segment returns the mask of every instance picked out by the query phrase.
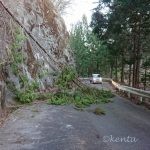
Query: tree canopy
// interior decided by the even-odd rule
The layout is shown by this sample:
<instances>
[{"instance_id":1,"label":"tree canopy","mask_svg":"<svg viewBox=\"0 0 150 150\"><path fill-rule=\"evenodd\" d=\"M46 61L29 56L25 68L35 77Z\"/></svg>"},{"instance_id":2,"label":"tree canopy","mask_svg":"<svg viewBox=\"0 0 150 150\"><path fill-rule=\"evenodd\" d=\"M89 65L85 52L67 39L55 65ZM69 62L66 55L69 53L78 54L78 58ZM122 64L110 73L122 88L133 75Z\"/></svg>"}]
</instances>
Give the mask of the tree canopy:
<instances>
[{"instance_id":1,"label":"tree canopy","mask_svg":"<svg viewBox=\"0 0 150 150\"><path fill-rule=\"evenodd\" d=\"M146 88L150 80L150 66L149 64L150 56L150 1L148 0L99 0L97 7L93 11L91 20L90 27L89 27L84 16L83 21L75 25L71 33L71 45L74 50L75 54L76 63L77 69L80 75L89 75L94 72L99 73L106 77L110 77L118 81L129 85L138 88L142 82Z\"/></svg>"},{"instance_id":2,"label":"tree canopy","mask_svg":"<svg viewBox=\"0 0 150 150\"><path fill-rule=\"evenodd\" d=\"M128 70L128 78L127 76L128 84L134 87L138 87L142 77L143 71L141 68L142 64L145 60L145 54L149 59L150 55L149 43L150 33L150 0L101 0L98 4L93 13L92 18L91 25L93 33L101 40L106 44L109 50L109 54L111 65L111 70L115 72L115 79L119 81L118 76L120 76L122 82L124 82L125 69ZM103 13L104 6L110 9L107 13ZM147 78L145 76L145 81L146 83ZM148 71L145 75L148 76Z\"/></svg>"}]
</instances>

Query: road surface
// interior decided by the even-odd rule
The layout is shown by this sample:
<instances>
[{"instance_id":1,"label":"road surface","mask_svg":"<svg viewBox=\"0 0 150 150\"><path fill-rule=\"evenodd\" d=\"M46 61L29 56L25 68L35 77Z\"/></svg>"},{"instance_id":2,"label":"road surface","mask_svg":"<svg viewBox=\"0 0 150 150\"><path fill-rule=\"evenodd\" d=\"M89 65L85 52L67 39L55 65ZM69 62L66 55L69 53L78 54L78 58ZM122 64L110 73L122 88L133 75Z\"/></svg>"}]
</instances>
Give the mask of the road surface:
<instances>
[{"instance_id":1,"label":"road surface","mask_svg":"<svg viewBox=\"0 0 150 150\"><path fill-rule=\"evenodd\" d=\"M79 111L75 110L72 106L55 106L47 105L44 101L20 108L12 114L8 119L5 124L0 130L0 150L150 150L150 111L143 107L138 106L123 98L117 96L113 98L113 103L99 105L106 113L106 115L98 116L89 111L98 106L93 105L85 111ZM98 85L93 85L97 87L102 88ZM104 84L105 88L108 84Z\"/></svg>"}]
</instances>

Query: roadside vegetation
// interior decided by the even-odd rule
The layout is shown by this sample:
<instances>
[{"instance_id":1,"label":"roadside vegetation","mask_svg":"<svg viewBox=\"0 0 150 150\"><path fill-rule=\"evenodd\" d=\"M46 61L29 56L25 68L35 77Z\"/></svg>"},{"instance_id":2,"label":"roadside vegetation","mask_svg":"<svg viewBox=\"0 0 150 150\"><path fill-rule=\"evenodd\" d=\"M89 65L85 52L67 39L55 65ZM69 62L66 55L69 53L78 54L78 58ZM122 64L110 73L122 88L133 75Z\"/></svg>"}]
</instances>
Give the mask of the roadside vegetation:
<instances>
[{"instance_id":1,"label":"roadside vegetation","mask_svg":"<svg viewBox=\"0 0 150 150\"><path fill-rule=\"evenodd\" d=\"M60 73L60 70L58 71L56 80L53 86L54 87L47 87L55 90L53 91L47 91L49 92L42 91L41 93L40 85L38 81L39 78L50 74L47 72L43 70L43 72L39 72L34 78L30 79L29 78L25 69L27 66L26 57L27 57L23 50L23 43L25 42L26 38L25 34L23 32L20 28L15 28L13 34L12 32L13 38L13 42L8 49L9 49L10 53L10 62L9 69L12 75L14 75L14 76L17 81L17 85L16 87L16 82L11 79L7 78L5 79L7 88L14 94L16 101L20 103L18 104L23 104L30 103L36 100L47 100L48 104L55 105L74 105L76 109L77 108L82 109L91 105L92 104L97 104L106 103L110 102L113 95L110 91L100 90L99 90L95 88L91 88L85 85L78 79L78 75L85 71L83 66L82 65L82 69L78 68L73 68L69 66L65 66ZM99 43L98 40L94 34L93 35L88 37L92 44L90 46L96 47L94 45ZM64 7L63 9L67 6L66 4L67 2L71 2L70 0L68 1L62 1L66 3L62 3L60 4ZM82 53L78 53L78 57L80 54L82 55L86 54L86 52ZM84 19L86 25L86 16ZM88 65L88 61L84 64ZM59 3L61 1L54 1ZM85 29L86 32L89 31ZM80 47L77 48L80 49Z\"/></svg>"},{"instance_id":2,"label":"roadside vegetation","mask_svg":"<svg viewBox=\"0 0 150 150\"><path fill-rule=\"evenodd\" d=\"M89 87L88 91L90 91L94 90L94 92L92 92L88 93L81 89L78 89L72 93L66 92L67 93L61 92L59 92L55 94L51 95L51 96L48 100L48 102L49 104L58 105L72 104L76 107L80 108L84 108L91 105L92 104L98 104L111 102L110 98L111 98L114 96L110 93L112 92L107 91L103 91L99 90L97 91L94 89L90 89ZM95 95L94 94L96 93L99 92L99 94Z\"/></svg>"},{"instance_id":3,"label":"roadside vegetation","mask_svg":"<svg viewBox=\"0 0 150 150\"><path fill-rule=\"evenodd\" d=\"M149 90L150 86L149 84L150 78L150 27L150 0L135 0L137 1L129 0L102 0L97 3L97 7L93 11L92 20L89 26L86 18L84 15L82 21L78 22L72 29L70 39L70 43L71 47L74 51L75 58L76 62L76 67L78 72L80 76L90 76L93 72L100 73L102 76L109 77L117 81L136 88L141 88ZM107 12L103 9L108 10Z\"/></svg>"},{"instance_id":4,"label":"roadside vegetation","mask_svg":"<svg viewBox=\"0 0 150 150\"><path fill-rule=\"evenodd\" d=\"M93 104L99 104L112 102L111 98L114 96L111 92L111 91L100 90L95 88L91 88L85 85L79 81L77 79L77 74L74 68L68 66L64 68L58 75L53 88L54 89L53 92L35 92L35 88L37 91L37 86L28 91L25 92L27 93L20 93L20 95L16 95L17 100L22 103L29 103L33 101L34 100L38 100L47 101L48 104L53 105L71 105L77 110L82 110L87 107L88 107ZM105 114L105 112L99 108L102 111L97 113L101 114ZM93 110L94 115L98 111Z\"/></svg>"},{"instance_id":5,"label":"roadside vegetation","mask_svg":"<svg viewBox=\"0 0 150 150\"><path fill-rule=\"evenodd\" d=\"M66 66L62 71L57 77L55 84L53 88L56 89L55 91L50 93L49 91L48 93L42 92L44 93L34 92L36 91L34 90L38 88L36 84L31 85L31 87L26 91L20 92L16 94L16 97L19 102L24 103L29 103L33 101L38 99L41 100L47 100L48 104L55 105L74 105L76 109L77 108L81 108L82 109L91 105L92 104L96 104L107 103L112 101L111 99L113 96L114 95L110 92L112 91L99 90L95 88L92 88L88 87L79 81L77 81L77 74L75 70L71 67Z\"/></svg>"},{"instance_id":6,"label":"roadside vegetation","mask_svg":"<svg viewBox=\"0 0 150 150\"><path fill-rule=\"evenodd\" d=\"M6 84L8 89L13 92L17 101L21 103L27 103L31 102L37 98L37 94L36 93L39 86L38 82L36 80L30 81L29 80L26 74L24 73L23 72L22 64L24 63L25 59L25 57L21 49L22 48L22 44L25 40L26 38L22 31L20 29L16 29L13 36L14 36L14 41L10 47L11 55L11 59L10 68L13 74L19 79L19 83L20 87L16 87L13 81L9 80L6 80Z\"/></svg>"},{"instance_id":7,"label":"roadside vegetation","mask_svg":"<svg viewBox=\"0 0 150 150\"><path fill-rule=\"evenodd\" d=\"M56 88L57 86L60 90L60 91L56 93L51 95L52 96L48 99L48 103L51 104L58 105L73 104L75 107L82 108L89 106L92 104L108 103L112 100L109 99L113 97L113 94L109 91L99 90L95 88L92 88L88 87L80 82L81 81L77 81L77 74L75 70L73 68L69 67L65 67L59 75L56 81Z\"/></svg>"},{"instance_id":8,"label":"roadside vegetation","mask_svg":"<svg viewBox=\"0 0 150 150\"><path fill-rule=\"evenodd\" d=\"M39 88L39 86L38 82L34 81L30 82L26 76L22 73L20 64L22 64L24 60L23 55L20 51L16 50L21 48L20 46L23 41L25 37L23 36L19 30L17 30L15 36L15 41L11 47L12 51L12 56L14 61L11 64L11 68L13 72L19 79L21 87L20 88L16 88L12 81L7 81L7 86L15 95L16 100L21 103L29 103L37 99L42 100L48 100L48 104L55 105L61 105L72 104L76 107L79 108L83 108L91 105L92 104L108 103L113 95L110 91L99 90L95 88L91 88L84 85L79 81L77 79L77 73L75 69L69 66L64 67L60 73L57 76L54 87L56 91L51 93L47 93L43 92L43 93L38 92Z\"/></svg>"}]
</instances>

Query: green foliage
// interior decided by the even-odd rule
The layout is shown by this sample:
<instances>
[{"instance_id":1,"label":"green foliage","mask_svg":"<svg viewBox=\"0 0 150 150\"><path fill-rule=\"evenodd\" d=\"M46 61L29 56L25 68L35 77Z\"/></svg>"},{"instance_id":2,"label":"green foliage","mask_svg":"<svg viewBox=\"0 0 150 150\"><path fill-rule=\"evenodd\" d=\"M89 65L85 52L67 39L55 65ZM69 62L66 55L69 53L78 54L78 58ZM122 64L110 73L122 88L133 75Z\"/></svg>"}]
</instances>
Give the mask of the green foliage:
<instances>
[{"instance_id":1,"label":"green foliage","mask_svg":"<svg viewBox=\"0 0 150 150\"><path fill-rule=\"evenodd\" d=\"M60 95L56 94L52 96L48 101L49 104L56 105L62 105L69 104L70 103L68 98L69 98L67 95L63 94L58 94Z\"/></svg>"},{"instance_id":2,"label":"green foliage","mask_svg":"<svg viewBox=\"0 0 150 150\"><path fill-rule=\"evenodd\" d=\"M32 101L37 99L38 97L39 99L37 92L38 87L39 89L39 83L35 81L30 82L32 83L27 82L23 82L25 83L24 88L24 89L17 90L16 93L16 98L19 102L24 103L28 103L32 102Z\"/></svg>"},{"instance_id":3,"label":"green foliage","mask_svg":"<svg viewBox=\"0 0 150 150\"><path fill-rule=\"evenodd\" d=\"M14 36L15 38L13 43L11 47L12 54L13 60L14 61L12 65L14 73L17 74L18 72L17 68L19 64L23 62L24 59L21 49L22 46L21 46L24 41L26 38L25 36L20 29L16 29L15 35Z\"/></svg>"},{"instance_id":4,"label":"green foliage","mask_svg":"<svg viewBox=\"0 0 150 150\"><path fill-rule=\"evenodd\" d=\"M49 104L58 105L73 104L78 108L83 108L91 105L92 104L96 104L109 102L110 101L109 98L113 97L112 93L109 91L99 90L95 88L91 88L86 86L81 88L79 88L74 91L69 91L71 90L73 81L77 78L77 76L76 72L73 68L66 66L59 75L56 81L56 84L61 90L62 91L55 94L52 94L48 101Z\"/></svg>"},{"instance_id":5,"label":"green foliage","mask_svg":"<svg viewBox=\"0 0 150 150\"><path fill-rule=\"evenodd\" d=\"M92 31L99 39L103 41L103 44L107 46L107 52L104 58L107 58L107 61L103 61L106 63L100 66L107 68L106 72L110 74L110 77L120 81L124 83L124 77L130 86L131 85L130 81L134 87L138 87L140 80L139 80L142 74L142 67L146 69L149 62L145 62L147 56L150 56L150 50L149 52L150 45L149 40L150 42L150 12L149 14L150 6L150 0L113 0L115 1L109 0L102 0L97 3L98 5L93 12L91 24ZM105 14L104 11L105 8L101 7L103 6L109 9Z\"/></svg>"},{"instance_id":6,"label":"green foliage","mask_svg":"<svg viewBox=\"0 0 150 150\"><path fill-rule=\"evenodd\" d=\"M26 37L22 30L20 28L16 28L14 35L14 41L11 47L12 50L16 52L18 49L21 49L23 41L24 42L26 38Z\"/></svg>"},{"instance_id":7,"label":"green foliage","mask_svg":"<svg viewBox=\"0 0 150 150\"><path fill-rule=\"evenodd\" d=\"M106 64L108 60L107 56L106 58L107 51L107 47L104 45L102 40L99 40L97 36L92 33L85 20L82 20L82 22L77 23L73 29L72 30L70 37L70 45L74 52L75 59L76 65L76 69L79 75L82 76L86 76L90 75L94 72L101 73L101 74L106 72L104 71L107 70Z\"/></svg>"},{"instance_id":8,"label":"green foliage","mask_svg":"<svg viewBox=\"0 0 150 150\"><path fill-rule=\"evenodd\" d=\"M79 90L81 89L76 90L73 94L69 94L69 92L61 92L51 95L51 96L48 101L49 104L56 105L75 104L74 105L75 107L80 108L84 108L90 106L92 104L97 104L110 102L109 98L112 98L112 93L111 95L109 91L103 91L95 89L95 92L93 93L92 91L93 89L90 90L90 88L87 90L88 89L84 90ZM102 94L99 94L96 92L100 92ZM95 95L96 93L98 94L96 95ZM108 96L107 94L108 92Z\"/></svg>"},{"instance_id":9,"label":"green foliage","mask_svg":"<svg viewBox=\"0 0 150 150\"><path fill-rule=\"evenodd\" d=\"M36 93L33 91L28 89L24 91L22 90L18 90L16 93L16 98L19 102L24 103L29 103L38 98L37 93Z\"/></svg>"},{"instance_id":10,"label":"green foliage","mask_svg":"<svg viewBox=\"0 0 150 150\"><path fill-rule=\"evenodd\" d=\"M14 36L15 38L13 44L11 46L11 50L13 59L13 63L11 65L12 70L15 75L17 75L19 72L20 68L20 64L23 62L24 58L23 54L21 50L22 44L24 41L26 37L25 36L21 31L20 29L16 29L15 35Z\"/></svg>"},{"instance_id":11,"label":"green foliage","mask_svg":"<svg viewBox=\"0 0 150 150\"><path fill-rule=\"evenodd\" d=\"M64 68L59 75L56 81L56 84L59 88L66 89L70 88L70 85L71 83L77 76L75 69L69 66L68 66Z\"/></svg>"},{"instance_id":12,"label":"green foliage","mask_svg":"<svg viewBox=\"0 0 150 150\"><path fill-rule=\"evenodd\" d=\"M49 74L48 70L41 70L39 74L38 73L39 78L42 78L49 75L50 73Z\"/></svg>"},{"instance_id":13,"label":"green foliage","mask_svg":"<svg viewBox=\"0 0 150 150\"><path fill-rule=\"evenodd\" d=\"M38 97L37 99L41 100L45 100L49 99L54 95L51 93L38 93L37 96L38 94L37 98Z\"/></svg>"},{"instance_id":14,"label":"green foliage","mask_svg":"<svg viewBox=\"0 0 150 150\"><path fill-rule=\"evenodd\" d=\"M14 74L17 75L19 70L18 71L18 67L16 63L12 63L14 64L11 64L11 67Z\"/></svg>"},{"instance_id":15,"label":"green foliage","mask_svg":"<svg viewBox=\"0 0 150 150\"><path fill-rule=\"evenodd\" d=\"M13 63L11 65L12 70L15 75L16 75L19 73L20 67L20 66L18 65L22 63L24 58L22 52L19 52L14 49L12 49L13 61Z\"/></svg>"},{"instance_id":16,"label":"green foliage","mask_svg":"<svg viewBox=\"0 0 150 150\"><path fill-rule=\"evenodd\" d=\"M29 80L28 80L27 76L21 73L19 75L20 79L20 83L22 86L23 87L27 85L28 85Z\"/></svg>"},{"instance_id":17,"label":"green foliage","mask_svg":"<svg viewBox=\"0 0 150 150\"><path fill-rule=\"evenodd\" d=\"M34 91L38 89L39 87L39 83L35 80L31 82L32 83L28 85L28 89L32 91Z\"/></svg>"},{"instance_id":18,"label":"green foliage","mask_svg":"<svg viewBox=\"0 0 150 150\"><path fill-rule=\"evenodd\" d=\"M24 41L26 37L24 35L21 31L20 29L16 29L16 31L14 35L14 41L11 47L12 54L13 60L12 64L11 65L12 70L15 75L18 76L19 80L21 86L20 89L17 89L14 84L13 82L7 81L7 86L15 95L17 100L22 103L27 103L31 102L36 99L38 98L38 94L37 96L36 91L38 89L39 85L37 81L35 81L29 82L27 75L23 74L22 71L21 64L23 63L24 59L24 58L21 48L22 50L22 44Z\"/></svg>"},{"instance_id":19,"label":"green foliage","mask_svg":"<svg viewBox=\"0 0 150 150\"><path fill-rule=\"evenodd\" d=\"M96 98L102 98L100 97L107 98L112 98L114 96L111 92L111 91L100 90L96 88L86 87L81 89L80 90L85 94L92 95Z\"/></svg>"},{"instance_id":20,"label":"green foliage","mask_svg":"<svg viewBox=\"0 0 150 150\"><path fill-rule=\"evenodd\" d=\"M145 69L149 69L150 67L150 55L148 59L146 56L146 60L143 62L142 67Z\"/></svg>"}]
</instances>

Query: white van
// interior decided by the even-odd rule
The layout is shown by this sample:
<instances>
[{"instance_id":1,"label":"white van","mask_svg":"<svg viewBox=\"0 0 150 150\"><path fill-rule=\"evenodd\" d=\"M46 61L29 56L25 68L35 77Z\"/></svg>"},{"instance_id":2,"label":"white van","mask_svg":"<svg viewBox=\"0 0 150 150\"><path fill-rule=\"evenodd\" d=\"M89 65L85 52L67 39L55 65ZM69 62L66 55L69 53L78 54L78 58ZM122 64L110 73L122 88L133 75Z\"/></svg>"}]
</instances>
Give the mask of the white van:
<instances>
[{"instance_id":1,"label":"white van","mask_svg":"<svg viewBox=\"0 0 150 150\"><path fill-rule=\"evenodd\" d=\"M94 83L92 84L97 83L98 83L102 84L102 76L101 78L100 74L92 74L92 76L90 80L90 83Z\"/></svg>"}]
</instances>

